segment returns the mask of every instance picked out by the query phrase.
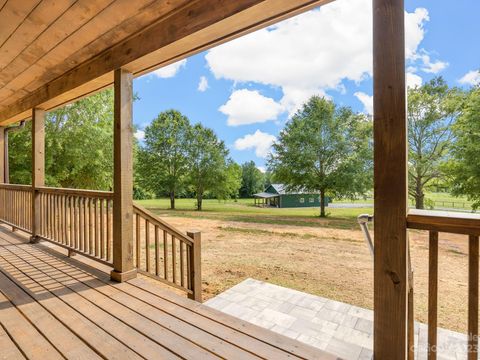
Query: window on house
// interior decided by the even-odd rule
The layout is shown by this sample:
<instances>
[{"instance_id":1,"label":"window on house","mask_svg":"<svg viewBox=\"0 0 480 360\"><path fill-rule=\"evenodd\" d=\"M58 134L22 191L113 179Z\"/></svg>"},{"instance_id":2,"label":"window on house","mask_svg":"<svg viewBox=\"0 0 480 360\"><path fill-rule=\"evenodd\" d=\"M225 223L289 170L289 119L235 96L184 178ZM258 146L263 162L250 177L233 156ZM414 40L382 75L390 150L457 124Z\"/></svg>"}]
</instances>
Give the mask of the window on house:
<instances>
[{"instance_id":1,"label":"window on house","mask_svg":"<svg viewBox=\"0 0 480 360\"><path fill-rule=\"evenodd\" d=\"M311 203L314 203L314 198L309 198L309 202Z\"/></svg>"},{"instance_id":2,"label":"window on house","mask_svg":"<svg viewBox=\"0 0 480 360\"><path fill-rule=\"evenodd\" d=\"M305 201L306 200L302 197L301 199L300 197L300 203L304 203Z\"/></svg>"}]
</instances>

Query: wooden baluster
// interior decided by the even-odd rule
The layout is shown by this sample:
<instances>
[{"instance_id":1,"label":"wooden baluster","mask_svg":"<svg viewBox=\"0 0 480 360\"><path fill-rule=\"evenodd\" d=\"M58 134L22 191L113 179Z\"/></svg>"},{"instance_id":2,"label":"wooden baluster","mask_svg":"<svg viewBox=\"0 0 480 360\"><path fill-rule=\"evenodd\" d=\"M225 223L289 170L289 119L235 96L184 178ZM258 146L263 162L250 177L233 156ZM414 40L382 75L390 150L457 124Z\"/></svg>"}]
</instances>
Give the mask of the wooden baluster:
<instances>
[{"instance_id":1,"label":"wooden baluster","mask_svg":"<svg viewBox=\"0 0 480 360\"><path fill-rule=\"evenodd\" d=\"M433 360L437 358L437 320L438 298L438 232L430 231L429 236L429 276L428 299L428 359Z\"/></svg>"},{"instance_id":2,"label":"wooden baluster","mask_svg":"<svg viewBox=\"0 0 480 360\"><path fill-rule=\"evenodd\" d=\"M158 226L155 226L154 230L155 232L155 272L156 276L159 276L160 266L160 258L159 239L159 230Z\"/></svg>"},{"instance_id":3,"label":"wooden baluster","mask_svg":"<svg viewBox=\"0 0 480 360\"><path fill-rule=\"evenodd\" d=\"M145 235L146 249L145 254L146 252L146 271L149 272L150 272L150 234L149 221L145 219Z\"/></svg>"},{"instance_id":4,"label":"wooden baluster","mask_svg":"<svg viewBox=\"0 0 480 360\"><path fill-rule=\"evenodd\" d=\"M95 251L94 246L95 248L93 233L94 235L93 228L94 222L92 214L93 212L92 201L93 201L90 197L88 200L88 207L89 227L89 238L90 250L89 254L93 256Z\"/></svg>"},{"instance_id":5,"label":"wooden baluster","mask_svg":"<svg viewBox=\"0 0 480 360\"><path fill-rule=\"evenodd\" d=\"M190 250L190 271L189 276L191 279L190 289L192 290L192 294L188 294L189 298L202 303L202 286L201 263L201 232L187 232L187 235L192 239L193 243Z\"/></svg>"},{"instance_id":6,"label":"wooden baluster","mask_svg":"<svg viewBox=\"0 0 480 360\"><path fill-rule=\"evenodd\" d=\"M105 225L104 216L104 200L100 198L100 240L101 248L100 255L102 259L105 259L105 241L104 230Z\"/></svg>"},{"instance_id":7,"label":"wooden baluster","mask_svg":"<svg viewBox=\"0 0 480 360\"><path fill-rule=\"evenodd\" d=\"M478 354L478 324L479 292L479 236L469 235L469 261L468 280L469 284L468 289L468 360L477 360Z\"/></svg>"},{"instance_id":8,"label":"wooden baluster","mask_svg":"<svg viewBox=\"0 0 480 360\"><path fill-rule=\"evenodd\" d=\"M83 238L84 245L84 249L85 253L89 254L91 250L90 250L88 234L88 209L87 204L88 198L84 198L82 199L83 205L83 220L84 218L83 230L84 240Z\"/></svg>"},{"instance_id":9,"label":"wooden baluster","mask_svg":"<svg viewBox=\"0 0 480 360\"><path fill-rule=\"evenodd\" d=\"M176 243L175 238L172 234L172 282L176 284L177 283L176 278L176 269L177 265L176 256Z\"/></svg>"},{"instance_id":10,"label":"wooden baluster","mask_svg":"<svg viewBox=\"0 0 480 360\"><path fill-rule=\"evenodd\" d=\"M136 246L136 267L139 269L141 269L141 263L140 244L140 217L137 213L136 215L135 218L136 236L135 234Z\"/></svg>"},{"instance_id":11,"label":"wooden baluster","mask_svg":"<svg viewBox=\"0 0 480 360\"><path fill-rule=\"evenodd\" d=\"M183 288L184 286L184 275L185 277L184 268L184 245L183 241L179 241L179 245L180 253L179 255L180 259L180 284Z\"/></svg>"},{"instance_id":12,"label":"wooden baluster","mask_svg":"<svg viewBox=\"0 0 480 360\"><path fill-rule=\"evenodd\" d=\"M85 227L84 206L84 201L85 199L81 197L79 200L78 204L79 210L79 235L80 249L85 252L86 251L85 238L85 231L84 233Z\"/></svg>"},{"instance_id":13,"label":"wooden baluster","mask_svg":"<svg viewBox=\"0 0 480 360\"><path fill-rule=\"evenodd\" d=\"M100 249L98 229L98 199L93 199L94 205L94 228L95 248L95 256L97 256L98 257L100 253Z\"/></svg>"},{"instance_id":14,"label":"wooden baluster","mask_svg":"<svg viewBox=\"0 0 480 360\"><path fill-rule=\"evenodd\" d=\"M69 210L70 230L70 242L69 246L73 248L74 246L74 241L75 237L74 236L74 198L75 197L71 196L69 198Z\"/></svg>"},{"instance_id":15,"label":"wooden baluster","mask_svg":"<svg viewBox=\"0 0 480 360\"><path fill-rule=\"evenodd\" d=\"M168 248L167 233L164 229L163 232L163 239L164 257L164 279L167 280L168 280Z\"/></svg>"},{"instance_id":16,"label":"wooden baluster","mask_svg":"<svg viewBox=\"0 0 480 360\"><path fill-rule=\"evenodd\" d=\"M107 261L111 261L111 245L112 241L111 236L111 225L112 227L111 220L111 216L110 207L111 201L107 199L106 208L107 227L106 232L107 230Z\"/></svg>"},{"instance_id":17,"label":"wooden baluster","mask_svg":"<svg viewBox=\"0 0 480 360\"><path fill-rule=\"evenodd\" d=\"M64 224L64 239L65 245L68 245L69 244L69 240L68 236L69 234L68 221L68 196L64 194L63 198Z\"/></svg>"}]
</instances>

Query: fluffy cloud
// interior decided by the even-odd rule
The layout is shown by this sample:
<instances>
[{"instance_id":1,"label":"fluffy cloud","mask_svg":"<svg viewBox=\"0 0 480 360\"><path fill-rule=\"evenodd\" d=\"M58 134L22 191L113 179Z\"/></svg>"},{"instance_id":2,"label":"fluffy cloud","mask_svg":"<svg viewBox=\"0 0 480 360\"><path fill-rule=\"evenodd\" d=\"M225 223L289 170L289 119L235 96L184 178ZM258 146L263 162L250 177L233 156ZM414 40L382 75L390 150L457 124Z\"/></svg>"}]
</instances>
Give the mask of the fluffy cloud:
<instances>
[{"instance_id":1,"label":"fluffy cloud","mask_svg":"<svg viewBox=\"0 0 480 360\"><path fill-rule=\"evenodd\" d=\"M257 166L257 169L261 171L259 172L266 173L266 168L263 166Z\"/></svg>"},{"instance_id":2,"label":"fluffy cloud","mask_svg":"<svg viewBox=\"0 0 480 360\"><path fill-rule=\"evenodd\" d=\"M338 0L330 4L237 39L210 50L206 56L207 63L215 77L228 79L238 82L255 82L282 88L283 94L281 104L291 113L297 109L313 94L324 95L327 90L341 90L343 79L359 82L372 74L372 13L371 0L360 0L354 1ZM408 57L413 60L417 54L419 45L424 36L423 23L429 19L427 10L420 8L411 13L406 13L406 52Z\"/></svg>"},{"instance_id":3,"label":"fluffy cloud","mask_svg":"<svg viewBox=\"0 0 480 360\"><path fill-rule=\"evenodd\" d=\"M283 106L274 101L273 99L262 95L256 90L241 89L233 92L227 102L218 109L228 117L227 124L231 126L236 126L257 123L261 123L272 120L275 120L284 110Z\"/></svg>"},{"instance_id":4,"label":"fluffy cloud","mask_svg":"<svg viewBox=\"0 0 480 360\"><path fill-rule=\"evenodd\" d=\"M138 130L134 133L134 137L138 140L143 140L145 136L145 132L142 130Z\"/></svg>"},{"instance_id":5,"label":"fluffy cloud","mask_svg":"<svg viewBox=\"0 0 480 360\"><path fill-rule=\"evenodd\" d=\"M243 150L254 149L257 157L264 158L268 156L271 147L276 138L272 135L258 130L253 134L248 134L245 136L236 140L234 144L235 149L239 150Z\"/></svg>"},{"instance_id":6,"label":"fluffy cloud","mask_svg":"<svg viewBox=\"0 0 480 360\"><path fill-rule=\"evenodd\" d=\"M423 79L418 75L412 72L407 72L406 75L406 83L407 87L413 88L417 86L421 86L423 82Z\"/></svg>"},{"instance_id":7,"label":"fluffy cloud","mask_svg":"<svg viewBox=\"0 0 480 360\"><path fill-rule=\"evenodd\" d=\"M424 65L421 70L427 73L431 73L436 74L443 70L449 65L447 62L439 61L440 60L435 61L431 61L430 56L426 55L422 55L421 58L424 64Z\"/></svg>"},{"instance_id":8,"label":"fluffy cloud","mask_svg":"<svg viewBox=\"0 0 480 360\"><path fill-rule=\"evenodd\" d=\"M208 88L209 87L207 78L205 76L201 76L200 79L197 90L201 92L205 92Z\"/></svg>"},{"instance_id":9,"label":"fluffy cloud","mask_svg":"<svg viewBox=\"0 0 480 360\"><path fill-rule=\"evenodd\" d=\"M371 96L365 93L361 92L357 92L353 95L364 105L364 111L368 114L373 114L373 96Z\"/></svg>"},{"instance_id":10,"label":"fluffy cloud","mask_svg":"<svg viewBox=\"0 0 480 360\"><path fill-rule=\"evenodd\" d=\"M187 61L188 60L184 59L166 66L156 70L152 73L161 78L169 78L173 77L177 74L180 69L186 65Z\"/></svg>"},{"instance_id":11,"label":"fluffy cloud","mask_svg":"<svg viewBox=\"0 0 480 360\"><path fill-rule=\"evenodd\" d=\"M474 70L472 70L465 74L459 81L461 84L470 85L476 85L480 84L480 71Z\"/></svg>"}]
</instances>

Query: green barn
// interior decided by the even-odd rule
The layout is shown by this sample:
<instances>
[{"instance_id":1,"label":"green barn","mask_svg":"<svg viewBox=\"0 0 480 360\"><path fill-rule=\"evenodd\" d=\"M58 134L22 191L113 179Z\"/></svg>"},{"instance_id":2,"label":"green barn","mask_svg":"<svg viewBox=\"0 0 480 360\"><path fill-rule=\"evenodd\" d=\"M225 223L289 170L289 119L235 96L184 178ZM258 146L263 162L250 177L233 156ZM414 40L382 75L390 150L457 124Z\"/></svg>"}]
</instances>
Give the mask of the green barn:
<instances>
[{"instance_id":1,"label":"green barn","mask_svg":"<svg viewBox=\"0 0 480 360\"><path fill-rule=\"evenodd\" d=\"M320 196L318 193L296 192L287 192L285 184L272 184L266 188L264 192L254 194L254 202L256 206L266 206L282 208L311 207L320 207ZM326 197L325 206L328 206L330 199Z\"/></svg>"}]
</instances>

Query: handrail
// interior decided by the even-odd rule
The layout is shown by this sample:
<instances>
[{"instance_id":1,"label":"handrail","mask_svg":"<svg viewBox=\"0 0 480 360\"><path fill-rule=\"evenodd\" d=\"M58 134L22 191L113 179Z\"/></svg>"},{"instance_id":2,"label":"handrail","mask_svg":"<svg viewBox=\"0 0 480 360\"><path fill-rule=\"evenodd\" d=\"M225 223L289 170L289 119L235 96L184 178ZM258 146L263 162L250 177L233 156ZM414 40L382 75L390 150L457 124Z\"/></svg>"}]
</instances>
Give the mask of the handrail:
<instances>
[{"instance_id":1,"label":"handrail","mask_svg":"<svg viewBox=\"0 0 480 360\"><path fill-rule=\"evenodd\" d=\"M150 222L154 225L158 226L159 228L168 232L173 235L178 239L186 243L193 245L193 240L179 230L174 227L161 219L156 215L145 208L137 204L134 204L134 213L139 215Z\"/></svg>"},{"instance_id":2,"label":"handrail","mask_svg":"<svg viewBox=\"0 0 480 360\"><path fill-rule=\"evenodd\" d=\"M113 192L108 191L88 190L79 189L63 188L47 187L43 186L41 187L36 187L35 190L42 193L49 194L65 195L74 196L78 196L92 198L109 199L113 199Z\"/></svg>"},{"instance_id":3,"label":"handrail","mask_svg":"<svg viewBox=\"0 0 480 360\"><path fill-rule=\"evenodd\" d=\"M479 305L478 301L479 297L479 252L480 218L479 214L441 211L417 210L411 210L407 216L407 228L429 231L429 256L428 261L429 265L428 276L428 360L436 359L437 339L438 288L438 256L439 232L468 235L469 252L468 253L468 359L477 359L478 351L478 336L479 332L478 325Z\"/></svg>"},{"instance_id":4,"label":"handrail","mask_svg":"<svg viewBox=\"0 0 480 360\"><path fill-rule=\"evenodd\" d=\"M480 214L442 211L435 211L413 209L409 211L407 218L407 227L413 229L433 231L459 234L480 236Z\"/></svg>"},{"instance_id":5,"label":"handrail","mask_svg":"<svg viewBox=\"0 0 480 360\"><path fill-rule=\"evenodd\" d=\"M187 293L190 298L202 302L201 272L201 232L192 232L184 233L167 223L151 212L135 203L133 208L134 216L134 250L135 266L139 273L148 276Z\"/></svg>"},{"instance_id":6,"label":"handrail","mask_svg":"<svg viewBox=\"0 0 480 360\"><path fill-rule=\"evenodd\" d=\"M16 184L0 183L0 189L7 189L25 191L31 191L32 187L31 185Z\"/></svg>"}]
</instances>

